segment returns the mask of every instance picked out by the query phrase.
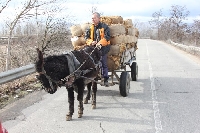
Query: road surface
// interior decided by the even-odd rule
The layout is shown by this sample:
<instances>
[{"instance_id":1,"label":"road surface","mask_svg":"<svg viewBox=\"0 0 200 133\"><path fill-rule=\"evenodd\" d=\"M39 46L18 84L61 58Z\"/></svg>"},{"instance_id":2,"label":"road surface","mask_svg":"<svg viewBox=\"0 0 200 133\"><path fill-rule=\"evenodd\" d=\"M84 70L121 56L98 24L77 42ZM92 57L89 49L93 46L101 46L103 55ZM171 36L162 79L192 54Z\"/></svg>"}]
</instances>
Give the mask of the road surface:
<instances>
[{"instance_id":1,"label":"road surface","mask_svg":"<svg viewBox=\"0 0 200 133\"><path fill-rule=\"evenodd\" d=\"M107 87L98 86L97 99L97 108L93 111L90 104L84 105L84 113L82 118L78 118L77 111L78 102L75 100L75 111L72 121L66 121L66 114L68 111L67 92L64 88L60 88L54 95L46 94L44 91L31 94L25 98L18 101L8 106L0 111L1 116L3 119L3 126L7 128L9 133L92 133L200 133L200 68L200 60L196 57L179 50L168 44L153 40L145 39L141 39L138 41L137 60L139 70L138 81L131 81L131 87L129 95L125 97L120 96L118 85Z\"/></svg>"}]
</instances>

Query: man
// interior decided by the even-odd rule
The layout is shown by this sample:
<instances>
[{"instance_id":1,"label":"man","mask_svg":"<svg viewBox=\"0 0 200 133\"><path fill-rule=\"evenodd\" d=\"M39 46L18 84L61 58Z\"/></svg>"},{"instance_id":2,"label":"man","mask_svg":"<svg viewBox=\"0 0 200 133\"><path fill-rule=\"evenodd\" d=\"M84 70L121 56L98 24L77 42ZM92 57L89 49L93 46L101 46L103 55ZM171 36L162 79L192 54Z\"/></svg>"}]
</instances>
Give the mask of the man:
<instances>
[{"instance_id":1,"label":"man","mask_svg":"<svg viewBox=\"0 0 200 133\"><path fill-rule=\"evenodd\" d=\"M86 30L85 37L87 45L91 46L100 45L101 45L101 51L102 55L101 59L102 67L102 75L104 79L104 84L107 88L109 86L108 81L109 77L108 76L107 57L107 53L109 52L110 48L110 30L108 26L104 23L100 22L100 14L96 12L92 14L92 24L90 28Z\"/></svg>"}]
</instances>

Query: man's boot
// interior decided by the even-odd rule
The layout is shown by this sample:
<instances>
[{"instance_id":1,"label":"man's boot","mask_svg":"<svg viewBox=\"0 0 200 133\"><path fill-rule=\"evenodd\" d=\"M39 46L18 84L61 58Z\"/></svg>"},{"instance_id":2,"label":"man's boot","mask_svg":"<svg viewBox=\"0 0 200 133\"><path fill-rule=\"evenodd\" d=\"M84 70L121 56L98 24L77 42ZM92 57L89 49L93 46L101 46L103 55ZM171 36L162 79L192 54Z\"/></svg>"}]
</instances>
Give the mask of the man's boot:
<instances>
[{"instance_id":1,"label":"man's boot","mask_svg":"<svg viewBox=\"0 0 200 133\"><path fill-rule=\"evenodd\" d=\"M108 78L109 77L105 77L104 80L104 86L109 87Z\"/></svg>"}]
</instances>

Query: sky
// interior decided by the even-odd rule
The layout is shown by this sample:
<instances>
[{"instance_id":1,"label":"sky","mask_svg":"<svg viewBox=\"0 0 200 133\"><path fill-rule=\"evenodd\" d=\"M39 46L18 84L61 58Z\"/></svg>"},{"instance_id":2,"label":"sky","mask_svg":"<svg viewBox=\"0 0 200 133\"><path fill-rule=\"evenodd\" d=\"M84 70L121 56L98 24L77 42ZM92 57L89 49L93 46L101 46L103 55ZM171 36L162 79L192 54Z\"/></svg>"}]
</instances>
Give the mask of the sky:
<instances>
[{"instance_id":1,"label":"sky","mask_svg":"<svg viewBox=\"0 0 200 133\"><path fill-rule=\"evenodd\" d=\"M91 10L92 5L97 7L97 10L102 13L106 16L121 16L125 19L139 20L141 22L147 22L152 19L152 14L162 9L163 15L164 16L169 16L169 13L172 5L174 5L185 6L190 13L188 18L188 22L193 22L194 19L200 19L200 4L199 0L101 0L97 1L87 0L68 0L68 6L70 11L76 16L78 16L76 20L81 21L87 20L85 21L91 21L91 16L89 10L90 8Z\"/></svg>"},{"instance_id":2,"label":"sky","mask_svg":"<svg viewBox=\"0 0 200 133\"><path fill-rule=\"evenodd\" d=\"M61 17L69 15L74 16L75 22L78 23L91 22L91 10L92 6L97 7L97 11L101 13L105 16L121 16L125 19L132 19L133 21L146 22L147 22L152 19L152 14L162 9L163 13L163 16L168 16L172 5L174 5L185 6L190 13L187 21L192 23L194 19L200 19L200 4L199 0L64 0L67 2L61 2L59 6L65 10L61 13L56 15L58 16L56 17ZM22 4L20 3L23 3L28 0L11 0L11 1L6 9L0 14L0 18L4 19L0 19L0 23L5 22L4 18L8 20L14 18L15 14L20 8ZM5 2L0 2L0 6L3 3ZM4 0L2 1L6 1L8 0Z\"/></svg>"}]
</instances>

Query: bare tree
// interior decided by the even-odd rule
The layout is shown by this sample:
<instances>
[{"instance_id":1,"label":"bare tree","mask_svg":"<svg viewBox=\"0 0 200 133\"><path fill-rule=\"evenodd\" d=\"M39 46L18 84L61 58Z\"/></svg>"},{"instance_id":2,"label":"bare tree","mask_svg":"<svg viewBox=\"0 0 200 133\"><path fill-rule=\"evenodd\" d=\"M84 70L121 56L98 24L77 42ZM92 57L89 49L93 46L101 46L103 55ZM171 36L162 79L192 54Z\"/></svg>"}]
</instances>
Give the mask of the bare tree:
<instances>
[{"instance_id":1,"label":"bare tree","mask_svg":"<svg viewBox=\"0 0 200 133\"><path fill-rule=\"evenodd\" d=\"M187 16L188 18L189 12L185 6L173 5L171 7L170 13L171 17L170 15L170 20L172 24L172 28L175 38L177 42L182 42L182 38L184 34L185 30L187 26L187 24L182 21L185 20L186 20Z\"/></svg>"},{"instance_id":2,"label":"bare tree","mask_svg":"<svg viewBox=\"0 0 200 133\"><path fill-rule=\"evenodd\" d=\"M70 50L72 46L71 42L70 40L70 45L68 41L68 38L69 32L68 28L70 25L70 23L67 23L70 21L71 17L72 16L67 15L62 18L56 18L57 15L60 14L63 9L58 6L55 6L54 4L54 6L47 9L45 9L45 13L44 14L46 18L44 28L38 36L42 39L39 39L37 47L42 50L42 52L46 51L45 53L46 55L48 50L49 51L53 50L54 54L57 52L63 52L61 49L65 50L62 48L60 48L60 46L63 47L63 44L69 48ZM55 49L58 48L58 50Z\"/></svg>"},{"instance_id":3,"label":"bare tree","mask_svg":"<svg viewBox=\"0 0 200 133\"><path fill-rule=\"evenodd\" d=\"M136 29L139 25L140 23L140 20L138 19L134 19L133 21L133 25Z\"/></svg>"},{"instance_id":4,"label":"bare tree","mask_svg":"<svg viewBox=\"0 0 200 133\"><path fill-rule=\"evenodd\" d=\"M6 8L8 4L11 0L7 0L5 4L2 5L0 9L0 13ZM1 2L0 5L2 4Z\"/></svg>"},{"instance_id":5,"label":"bare tree","mask_svg":"<svg viewBox=\"0 0 200 133\"><path fill-rule=\"evenodd\" d=\"M171 25L172 25L170 20L168 19L170 18L164 18L161 22L159 30L160 32L159 31L160 34L159 35L160 39L165 40L171 39L172 38L172 34Z\"/></svg>"},{"instance_id":6,"label":"bare tree","mask_svg":"<svg viewBox=\"0 0 200 133\"><path fill-rule=\"evenodd\" d=\"M152 35L153 30L151 28L149 24L149 23L142 22L138 22L138 24L136 28L139 29L140 33L139 37L142 38L149 38L149 37L153 38Z\"/></svg>"},{"instance_id":7,"label":"bare tree","mask_svg":"<svg viewBox=\"0 0 200 133\"><path fill-rule=\"evenodd\" d=\"M57 0L53 0L46 2L38 3L38 0L26 0L28 1L24 3L24 5L21 10L16 16L13 21L12 20L9 24L8 22L7 24L9 28L9 33L8 40L7 51L6 66L6 70L9 70L10 68L10 64L11 48L11 43L12 39L13 31L17 23L22 19L27 19L34 16L34 14L29 14L30 11L34 8L39 7L45 4L51 3Z\"/></svg>"},{"instance_id":8,"label":"bare tree","mask_svg":"<svg viewBox=\"0 0 200 133\"><path fill-rule=\"evenodd\" d=\"M155 28L156 30L157 28L157 38L160 39L159 34L160 36L160 30L161 22L160 18L162 17L162 9L161 9L158 11L153 13L152 16L153 18L150 22L149 20L149 24Z\"/></svg>"},{"instance_id":9,"label":"bare tree","mask_svg":"<svg viewBox=\"0 0 200 133\"><path fill-rule=\"evenodd\" d=\"M194 37L194 41L196 42L194 42L196 46L199 44L200 38L200 20L194 20L194 22L191 29L192 31L191 30L192 36Z\"/></svg>"}]
</instances>

